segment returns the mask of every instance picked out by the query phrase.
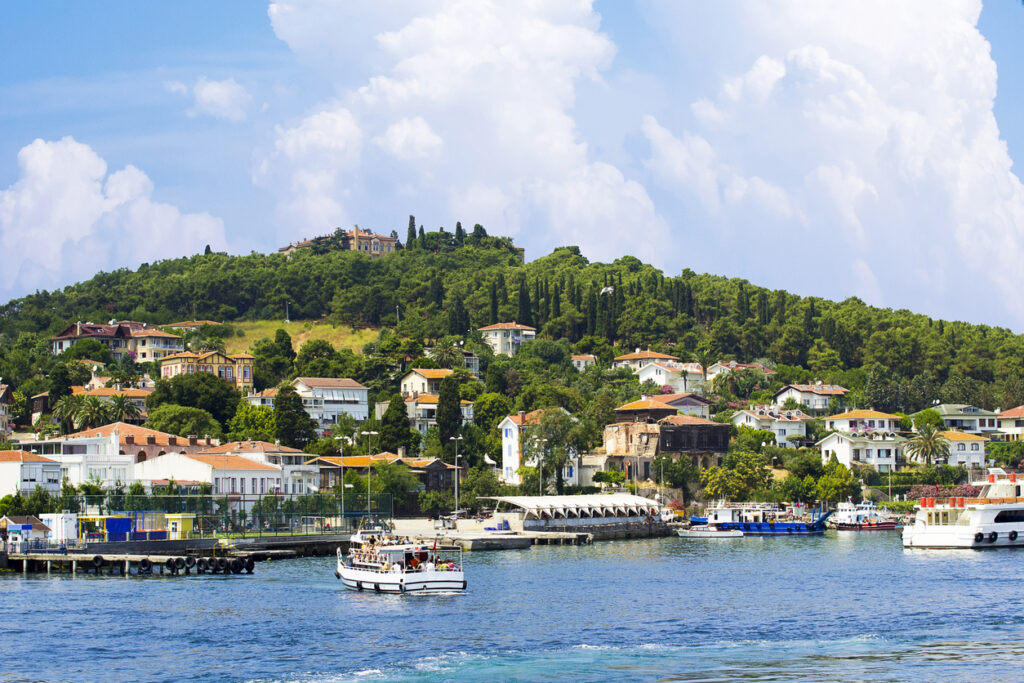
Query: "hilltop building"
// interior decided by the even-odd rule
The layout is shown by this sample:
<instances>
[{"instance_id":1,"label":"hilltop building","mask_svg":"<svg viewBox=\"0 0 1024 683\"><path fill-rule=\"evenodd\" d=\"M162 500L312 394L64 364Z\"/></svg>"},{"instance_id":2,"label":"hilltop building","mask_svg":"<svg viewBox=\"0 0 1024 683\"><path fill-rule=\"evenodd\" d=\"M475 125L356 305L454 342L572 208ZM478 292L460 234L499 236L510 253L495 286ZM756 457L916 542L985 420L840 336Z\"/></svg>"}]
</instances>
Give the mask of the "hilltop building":
<instances>
[{"instance_id":1,"label":"hilltop building","mask_svg":"<svg viewBox=\"0 0 1024 683\"><path fill-rule=\"evenodd\" d=\"M208 351L204 352L183 352L163 357L160 361L160 376L167 379L182 374L190 374L200 372L213 374L232 384L245 395L251 393L253 386L253 369L254 357L246 353L242 353L227 355L218 351Z\"/></svg>"},{"instance_id":2,"label":"hilltop building","mask_svg":"<svg viewBox=\"0 0 1024 683\"><path fill-rule=\"evenodd\" d=\"M298 377L290 382L296 392L302 399L304 408L311 418L317 422L319 433L331 429L343 415L349 415L358 421L365 421L369 416L368 395L369 389L353 379L343 378ZM257 393L249 394L245 400L253 405L273 408L278 389L272 388Z\"/></svg>"},{"instance_id":3,"label":"hilltop building","mask_svg":"<svg viewBox=\"0 0 1024 683\"><path fill-rule=\"evenodd\" d=\"M119 360L127 355L140 362L150 362L184 350L184 344L180 336L150 328L146 323L131 321L112 321L107 324L84 323L78 322L65 328L61 333L50 339L51 354L58 355L69 349L78 341L85 339L93 339L107 347L115 359Z\"/></svg>"},{"instance_id":4,"label":"hilltop building","mask_svg":"<svg viewBox=\"0 0 1024 683\"><path fill-rule=\"evenodd\" d=\"M752 405L748 409L740 410L734 413L731 420L734 425L747 427L753 429L770 431L775 435L777 446L797 448L799 446L793 441L807 439L806 423L814 418L799 410L782 410L776 406Z\"/></svg>"},{"instance_id":5,"label":"hilltop building","mask_svg":"<svg viewBox=\"0 0 1024 683\"><path fill-rule=\"evenodd\" d=\"M374 259L381 257L396 251L398 242L397 237L377 234L372 231L360 229L356 224L351 231L346 231L340 228L330 235L322 236L291 243L277 251L286 256L290 256L299 250L316 248L323 249L334 249L358 251L367 255Z\"/></svg>"}]
</instances>

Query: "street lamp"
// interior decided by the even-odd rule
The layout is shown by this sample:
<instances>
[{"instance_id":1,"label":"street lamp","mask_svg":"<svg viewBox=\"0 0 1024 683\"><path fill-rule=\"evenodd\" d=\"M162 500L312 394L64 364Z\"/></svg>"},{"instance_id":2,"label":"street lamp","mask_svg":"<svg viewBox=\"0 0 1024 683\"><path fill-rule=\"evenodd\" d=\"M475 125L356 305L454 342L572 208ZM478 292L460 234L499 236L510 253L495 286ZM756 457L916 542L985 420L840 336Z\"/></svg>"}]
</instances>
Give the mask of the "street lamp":
<instances>
[{"instance_id":1,"label":"street lamp","mask_svg":"<svg viewBox=\"0 0 1024 683\"><path fill-rule=\"evenodd\" d=\"M459 457L458 448L459 442L464 438L461 436L453 436L449 439L455 443L455 464L456 468L455 477L455 517L458 518L459 504L459 492L458 488L459 480Z\"/></svg>"},{"instance_id":2,"label":"street lamp","mask_svg":"<svg viewBox=\"0 0 1024 683\"><path fill-rule=\"evenodd\" d=\"M367 515L368 521L371 517L371 504L370 500L371 490L372 463L371 448L372 439L367 438L367 456L368 460L367 473ZM373 436L379 433L376 431L361 431L361 434L365 436Z\"/></svg>"}]
</instances>

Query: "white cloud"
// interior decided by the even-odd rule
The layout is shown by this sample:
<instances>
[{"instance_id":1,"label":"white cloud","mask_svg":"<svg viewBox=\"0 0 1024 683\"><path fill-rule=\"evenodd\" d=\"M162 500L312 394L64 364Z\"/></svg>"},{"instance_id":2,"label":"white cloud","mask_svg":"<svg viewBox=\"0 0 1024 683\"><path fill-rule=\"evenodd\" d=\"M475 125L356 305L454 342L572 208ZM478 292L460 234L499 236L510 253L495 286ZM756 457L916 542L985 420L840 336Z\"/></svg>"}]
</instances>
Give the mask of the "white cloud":
<instances>
[{"instance_id":1,"label":"white cloud","mask_svg":"<svg viewBox=\"0 0 1024 683\"><path fill-rule=\"evenodd\" d=\"M169 92L186 96L191 94L194 105L185 112L191 117L202 115L208 115L236 122L245 121L252 99L247 89L232 78L219 81L210 80L201 75L191 89L184 83L177 81L164 82L165 89Z\"/></svg>"},{"instance_id":2,"label":"white cloud","mask_svg":"<svg viewBox=\"0 0 1024 683\"><path fill-rule=\"evenodd\" d=\"M0 245L9 263L18 265L18 270L0 284L0 291L5 297L16 296L41 288L52 288L92 276L99 269L110 269L199 252L208 244L217 249L225 248L223 221L206 213L182 214L177 207L152 200L153 184L144 172L130 165L109 175L106 162L90 147L67 136L58 142L38 139L21 149L18 155L20 178L5 190L0 190Z\"/></svg>"},{"instance_id":3,"label":"white cloud","mask_svg":"<svg viewBox=\"0 0 1024 683\"><path fill-rule=\"evenodd\" d=\"M711 228L697 238L712 247L721 234L759 247L742 274L776 285L842 298L854 293L874 303L919 309L946 316L1024 326L1024 303L1017 293L1024 239L1024 189L1014 174L993 114L997 74L986 42L977 29L979 0L822 3L809 0L774 2L724 2L700 9L689 3L655 2L651 20L667 28L682 59L702 55L704 72L726 74L709 93L683 88L680 95L688 105L646 119L642 129L651 149L646 164L676 207L659 206L662 212L686 211ZM963 301L964 287L980 294L974 302ZM777 209L752 214L751 206ZM800 267L786 268L797 253Z\"/></svg>"},{"instance_id":4,"label":"white cloud","mask_svg":"<svg viewBox=\"0 0 1024 683\"><path fill-rule=\"evenodd\" d=\"M428 158L440 151L443 141L422 117L404 118L389 126L384 135L373 139L376 144L395 157L403 161L414 161Z\"/></svg>"}]
</instances>

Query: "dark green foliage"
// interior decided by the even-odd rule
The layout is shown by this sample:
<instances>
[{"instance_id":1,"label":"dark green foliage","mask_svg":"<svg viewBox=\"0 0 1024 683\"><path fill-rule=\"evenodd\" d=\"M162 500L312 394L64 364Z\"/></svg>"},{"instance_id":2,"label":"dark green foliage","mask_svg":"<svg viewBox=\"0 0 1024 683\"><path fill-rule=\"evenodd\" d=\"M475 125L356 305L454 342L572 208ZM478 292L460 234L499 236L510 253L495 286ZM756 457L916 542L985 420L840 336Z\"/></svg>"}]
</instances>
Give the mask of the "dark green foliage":
<instances>
[{"instance_id":1,"label":"dark green foliage","mask_svg":"<svg viewBox=\"0 0 1024 683\"><path fill-rule=\"evenodd\" d=\"M278 393L274 401L275 436L283 445L295 448L304 448L306 444L316 438L316 424L309 416L304 409L301 398L291 386L284 386Z\"/></svg>"},{"instance_id":2,"label":"dark green foliage","mask_svg":"<svg viewBox=\"0 0 1024 683\"><path fill-rule=\"evenodd\" d=\"M240 392L231 384L210 373L183 374L167 379L162 378L157 381L154 391L146 398L146 404L150 414L157 408L165 404L171 404L205 410L221 425L226 425L234 415L241 396Z\"/></svg>"},{"instance_id":3,"label":"dark green foliage","mask_svg":"<svg viewBox=\"0 0 1024 683\"><path fill-rule=\"evenodd\" d=\"M400 448L404 448L407 454L413 453L418 442L418 436L415 431L411 429L409 419L404 400L400 394L396 394L391 397L390 402L381 419L380 432L380 446L382 451L398 453Z\"/></svg>"},{"instance_id":4,"label":"dark green foliage","mask_svg":"<svg viewBox=\"0 0 1024 683\"><path fill-rule=\"evenodd\" d=\"M192 435L200 437L207 435L220 439L222 435L222 427L207 410L168 403L164 403L150 411L146 422L144 426L155 430L169 433L184 437Z\"/></svg>"},{"instance_id":5,"label":"dark green foliage","mask_svg":"<svg viewBox=\"0 0 1024 683\"><path fill-rule=\"evenodd\" d=\"M454 444L450 442L452 438L459 435L462 419L460 398L458 381L453 374L441 380L436 415L437 424L440 434L441 444L447 457L450 455L450 459L454 464Z\"/></svg>"}]
</instances>

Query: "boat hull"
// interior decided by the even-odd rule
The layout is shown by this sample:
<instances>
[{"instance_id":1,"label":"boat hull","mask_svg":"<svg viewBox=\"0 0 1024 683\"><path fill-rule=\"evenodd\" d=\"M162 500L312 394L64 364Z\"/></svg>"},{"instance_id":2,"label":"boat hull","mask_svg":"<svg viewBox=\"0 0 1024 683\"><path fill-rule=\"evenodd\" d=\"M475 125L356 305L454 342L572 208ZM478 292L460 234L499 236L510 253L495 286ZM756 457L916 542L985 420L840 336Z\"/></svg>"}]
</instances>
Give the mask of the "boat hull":
<instances>
[{"instance_id":1,"label":"boat hull","mask_svg":"<svg viewBox=\"0 0 1024 683\"><path fill-rule=\"evenodd\" d=\"M463 571L417 571L401 573L372 571L365 569L350 567L339 562L335 574L342 582L346 589L379 593L411 594L463 592L467 587Z\"/></svg>"},{"instance_id":2,"label":"boat hull","mask_svg":"<svg viewBox=\"0 0 1024 683\"><path fill-rule=\"evenodd\" d=\"M676 532L681 538L704 539L722 539L743 538L744 532L737 530L721 530L699 529L680 529Z\"/></svg>"},{"instance_id":3,"label":"boat hull","mask_svg":"<svg viewBox=\"0 0 1024 683\"><path fill-rule=\"evenodd\" d=\"M810 523L800 522L724 522L718 523L719 528L725 530L739 530L746 536L803 536L822 535L825 530L824 520Z\"/></svg>"},{"instance_id":4,"label":"boat hull","mask_svg":"<svg viewBox=\"0 0 1024 683\"><path fill-rule=\"evenodd\" d=\"M897 527L897 522L893 521L885 521L887 522L869 523L850 523L838 522L834 525L837 530L848 531L882 531L895 530Z\"/></svg>"}]
</instances>

